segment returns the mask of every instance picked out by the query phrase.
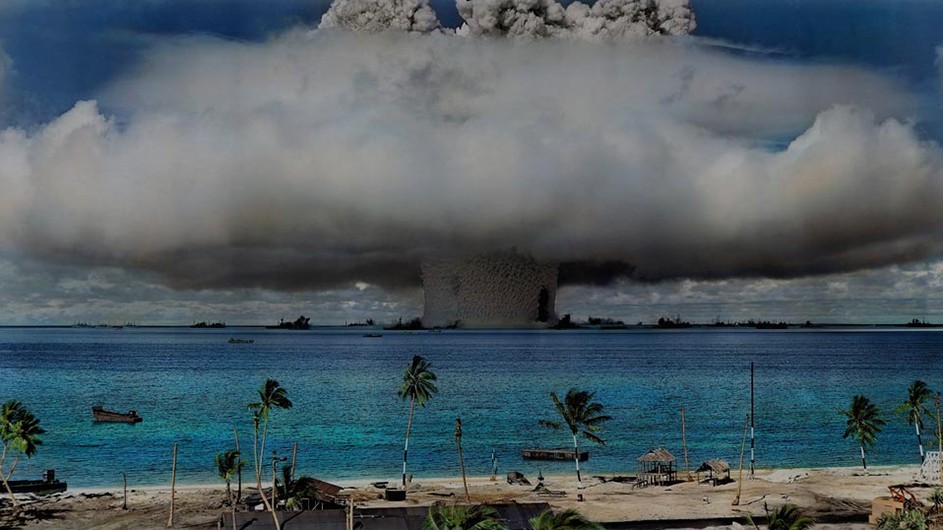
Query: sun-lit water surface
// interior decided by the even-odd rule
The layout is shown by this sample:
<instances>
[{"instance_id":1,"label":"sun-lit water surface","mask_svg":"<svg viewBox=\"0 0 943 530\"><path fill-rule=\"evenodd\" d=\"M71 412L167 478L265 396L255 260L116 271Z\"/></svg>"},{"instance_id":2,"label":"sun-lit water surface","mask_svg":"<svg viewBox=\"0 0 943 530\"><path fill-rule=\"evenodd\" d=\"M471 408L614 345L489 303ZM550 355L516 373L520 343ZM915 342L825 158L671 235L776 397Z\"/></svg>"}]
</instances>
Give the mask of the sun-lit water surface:
<instances>
[{"instance_id":1,"label":"sun-lit water surface","mask_svg":"<svg viewBox=\"0 0 943 530\"><path fill-rule=\"evenodd\" d=\"M38 477L43 469L52 468L73 487L113 486L127 473L131 484L148 485L169 483L172 444L178 442L178 483L215 483L214 454L234 446L233 427L237 427L244 450L251 446L251 417L246 407L266 377L273 377L287 388L295 408L273 413L268 447L287 457L297 441L299 472L331 479L374 478L394 480L399 476L408 405L395 396L403 370L414 353L430 359L441 391L415 417L410 446L410 472L419 477L456 475L459 471L454 438L455 417L463 419L463 450L469 474L488 475L493 447L498 455L500 474L514 468L527 474L572 472L572 462L548 463L521 460L520 449L531 446L567 446L570 435L537 426L538 418L556 419L548 393L574 387L593 390L614 419L605 426L606 447L587 446L591 454L585 473L633 472L637 456L652 447L665 446L683 461L680 408L685 407L688 456L692 466L712 457L738 462L749 398L749 363L756 363L757 466L858 465L857 446L841 437L845 425L837 409L847 407L854 393L864 393L879 406L888 424L869 456L874 464L917 463L914 430L892 412L913 379L922 378L934 389L943 389L943 333L932 331L717 330L639 331L460 331L405 333L385 332L382 338L363 338L363 330L334 329L299 332L233 328L218 330L131 328L119 329L0 329L0 400L21 399L40 419L47 433L36 457L19 465L17 478ZM136 409L145 421L136 425L92 424L90 407L100 403L113 410ZM227 344L230 337L255 339L253 344Z\"/></svg>"}]
</instances>

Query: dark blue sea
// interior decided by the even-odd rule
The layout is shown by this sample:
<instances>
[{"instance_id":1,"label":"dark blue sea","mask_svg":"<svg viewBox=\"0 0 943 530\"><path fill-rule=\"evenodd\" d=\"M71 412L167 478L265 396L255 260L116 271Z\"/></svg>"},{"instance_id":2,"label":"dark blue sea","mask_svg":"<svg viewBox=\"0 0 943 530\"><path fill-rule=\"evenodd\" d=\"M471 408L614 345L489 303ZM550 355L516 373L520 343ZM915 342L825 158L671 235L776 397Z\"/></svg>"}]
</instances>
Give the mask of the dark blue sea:
<instances>
[{"instance_id":1,"label":"dark blue sea","mask_svg":"<svg viewBox=\"0 0 943 530\"><path fill-rule=\"evenodd\" d=\"M846 408L855 394L864 394L878 405L887 424L869 455L872 464L918 463L914 429L892 411L914 379L923 379L935 390L943 390L943 332L928 330L761 330L701 329L662 331L505 331L383 332L382 338L364 338L362 328L297 331L253 329L94 328L0 329L0 400L19 399L38 416L47 432L36 456L17 467L17 478L38 477L49 467L76 488L120 485L122 472L132 485L168 484L173 442L178 442L178 483L216 483L214 455L234 446L233 428L237 428L245 455L250 455L252 421L247 406L266 377L278 379L294 403L293 409L272 413L268 447L287 457L297 441L299 472L333 480L364 478L398 480L409 404L396 397L403 370L414 353L430 359L441 391L423 408L417 409L410 444L410 472L417 477L456 476L459 472L454 435L455 417L463 419L463 448L469 475L489 475L493 448L502 474L514 469L529 475L572 472L572 462L547 463L521 460L520 451L527 446L564 447L572 443L569 434L538 426L538 419L556 419L549 392L565 393L569 387L592 390L614 419L605 426L606 447L585 444L591 454L585 474L632 473L638 456L650 448L665 446L682 460L681 407L685 407L688 453L692 467L710 458L724 458L736 468L750 402L750 362L755 362L757 467L852 466L860 464L856 443L842 438L845 423L837 409ZM95 403L120 412L134 408L145 420L137 425L93 424L90 409ZM255 339L253 344L228 344L229 337Z\"/></svg>"}]
</instances>

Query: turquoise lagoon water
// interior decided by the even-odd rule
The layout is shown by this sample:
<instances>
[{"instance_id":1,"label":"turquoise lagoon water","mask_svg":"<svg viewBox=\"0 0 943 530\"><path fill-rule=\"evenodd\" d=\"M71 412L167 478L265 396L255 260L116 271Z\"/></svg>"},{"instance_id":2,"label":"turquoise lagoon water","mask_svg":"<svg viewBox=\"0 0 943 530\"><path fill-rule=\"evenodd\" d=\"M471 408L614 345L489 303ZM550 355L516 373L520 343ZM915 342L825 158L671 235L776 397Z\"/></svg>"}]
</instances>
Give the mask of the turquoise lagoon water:
<instances>
[{"instance_id":1,"label":"turquoise lagoon water","mask_svg":"<svg viewBox=\"0 0 943 530\"><path fill-rule=\"evenodd\" d=\"M669 331L458 331L409 333L385 332L382 338L362 338L363 329L328 329L303 332L239 328L217 330L143 328L107 329L0 329L0 400L21 399L40 419L47 432L37 455L19 466L17 477L37 477L49 467L75 487L115 486L126 472L132 485L167 484L173 443L178 442L178 483L215 483L214 453L233 447L233 426L239 430L244 450L251 445L251 417L246 407L265 378L273 377L287 388L295 408L273 412L269 447L286 457L297 441L299 472L334 480L361 478L398 480L408 405L395 396L403 369L414 353L430 359L441 390L425 408L417 410L410 445L410 472L417 477L455 476L459 471L453 434L455 417L463 419L463 447L469 474L488 475L493 447L502 473L512 469L528 474L572 472L572 462L547 463L521 460L520 449L531 446L567 446L569 435L537 426L538 418L555 419L548 393L574 387L593 390L614 419L605 426L606 447L590 446L586 474L634 471L636 457L651 447L664 446L682 457L680 407L685 406L689 458L693 466L712 457L738 462L744 419L749 410L749 363L756 363L757 466L780 467L858 465L857 446L841 437L845 424L836 409L846 407L854 394L863 393L877 403L888 422L869 458L873 464L917 463L914 433L903 418L890 414L912 380L922 377L933 389L943 389L943 333L931 330L859 331L794 330L770 331L700 329ZM136 425L92 424L90 407L98 403L115 410L136 409L145 421ZM227 344L229 337L254 339L254 344Z\"/></svg>"}]
</instances>

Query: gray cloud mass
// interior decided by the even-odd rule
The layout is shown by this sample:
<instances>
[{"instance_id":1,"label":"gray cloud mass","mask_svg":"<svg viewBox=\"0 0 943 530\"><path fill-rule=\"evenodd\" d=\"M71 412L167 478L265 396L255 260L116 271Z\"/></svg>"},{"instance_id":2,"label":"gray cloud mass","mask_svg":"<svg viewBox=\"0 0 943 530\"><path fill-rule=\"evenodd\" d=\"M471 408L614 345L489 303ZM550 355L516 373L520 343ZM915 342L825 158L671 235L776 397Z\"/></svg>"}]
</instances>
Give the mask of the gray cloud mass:
<instances>
[{"instance_id":1,"label":"gray cloud mass","mask_svg":"<svg viewBox=\"0 0 943 530\"><path fill-rule=\"evenodd\" d=\"M587 43L562 40L527 41L462 38L440 34L306 32L298 30L259 44L195 38L176 40L155 48L141 66L108 89L98 101L84 101L35 132L8 127L0 136L0 248L52 262L126 268L156 273L173 287L323 289L360 280L390 288L411 288L418 283L418 263L427 256L475 253L512 248L560 262L602 261L632 264L636 278L787 277L855 270L940 256L942 162L940 147L915 133L916 100L891 77L849 67L736 57L686 42Z\"/></svg>"}]
</instances>

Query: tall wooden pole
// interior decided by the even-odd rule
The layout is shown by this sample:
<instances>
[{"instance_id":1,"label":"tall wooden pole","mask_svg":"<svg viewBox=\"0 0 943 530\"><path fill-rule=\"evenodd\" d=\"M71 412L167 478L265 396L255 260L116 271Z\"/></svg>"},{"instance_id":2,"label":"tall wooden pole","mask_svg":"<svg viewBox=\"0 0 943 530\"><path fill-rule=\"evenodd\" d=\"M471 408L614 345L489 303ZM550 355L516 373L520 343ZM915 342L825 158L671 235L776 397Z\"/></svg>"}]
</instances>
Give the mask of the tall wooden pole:
<instances>
[{"instance_id":1,"label":"tall wooden pole","mask_svg":"<svg viewBox=\"0 0 943 530\"><path fill-rule=\"evenodd\" d=\"M462 424L460 418L456 418L456 429L455 433L461 470L464 489L466 498L466 502L470 504L470 497L467 484L465 468L463 459L461 442L462 434Z\"/></svg>"},{"instance_id":2,"label":"tall wooden pole","mask_svg":"<svg viewBox=\"0 0 943 530\"><path fill-rule=\"evenodd\" d=\"M235 426L233 428L235 440L235 447L238 454L237 467L238 486L237 490L237 494L236 503L241 502L242 476L242 460L241 456L238 432Z\"/></svg>"},{"instance_id":3,"label":"tall wooden pole","mask_svg":"<svg viewBox=\"0 0 943 530\"><path fill-rule=\"evenodd\" d=\"M740 460L737 495L732 503L733 507L739 505L742 488L742 483L744 459L747 432L750 417L747 415L744 426L743 440L741 449Z\"/></svg>"},{"instance_id":4,"label":"tall wooden pole","mask_svg":"<svg viewBox=\"0 0 943 530\"><path fill-rule=\"evenodd\" d=\"M298 443L294 441L292 458L291 463L291 467L290 480L293 481L295 473L296 459L297 455Z\"/></svg>"},{"instance_id":5,"label":"tall wooden pole","mask_svg":"<svg viewBox=\"0 0 943 530\"><path fill-rule=\"evenodd\" d=\"M754 426L755 417L754 402L754 364L751 360L750 369L750 451L750 479L754 478L755 470L755 449Z\"/></svg>"},{"instance_id":6,"label":"tall wooden pole","mask_svg":"<svg viewBox=\"0 0 943 530\"><path fill-rule=\"evenodd\" d=\"M170 508L169 517L167 527L172 527L174 523L174 514L175 492L175 476L177 456L177 443L174 443L173 448L173 457L172 466Z\"/></svg>"},{"instance_id":7,"label":"tall wooden pole","mask_svg":"<svg viewBox=\"0 0 943 530\"><path fill-rule=\"evenodd\" d=\"M497 462L495 449L493 446L492 451L492 471L490 481L496 481L497 466Z\"/></svg>"},{"instance_id":8,"label":"tall wooden pole","mask_svg":"<svg viewBox=\"0 0 943 530\"><path fill-rule=\"evenodd\" d=\"M687 480L691 480L691 475L689 470L689 466L687 450L686 444L685 423L685 410L683 406L681 408L681 423L682 437L683 447L685 466L685 472Z\"/></svg>"},{"instance_id":9,"label":"tall wooden pole","mask_svg":"<svg viewBox=\"0 0 943 530\"><path fill-rule=\"evenodd\" d=\"M938 391L935 397L935 402L937 410L938 436L938 459L940 467L940 480L943 485L943 426L941 426L941 393Z\"/></svg>"},{"instance_id":10,"label":"tall wooden pole","mask_svg":"<svg viewBox=\"0 0 943 530\"><path fill-rule=\"evenodd\" d=\"M127 510L127 480L126 473L122 473L123 477L123 503L122 508L123 510Z\"/></svg>"}]
</instances>

